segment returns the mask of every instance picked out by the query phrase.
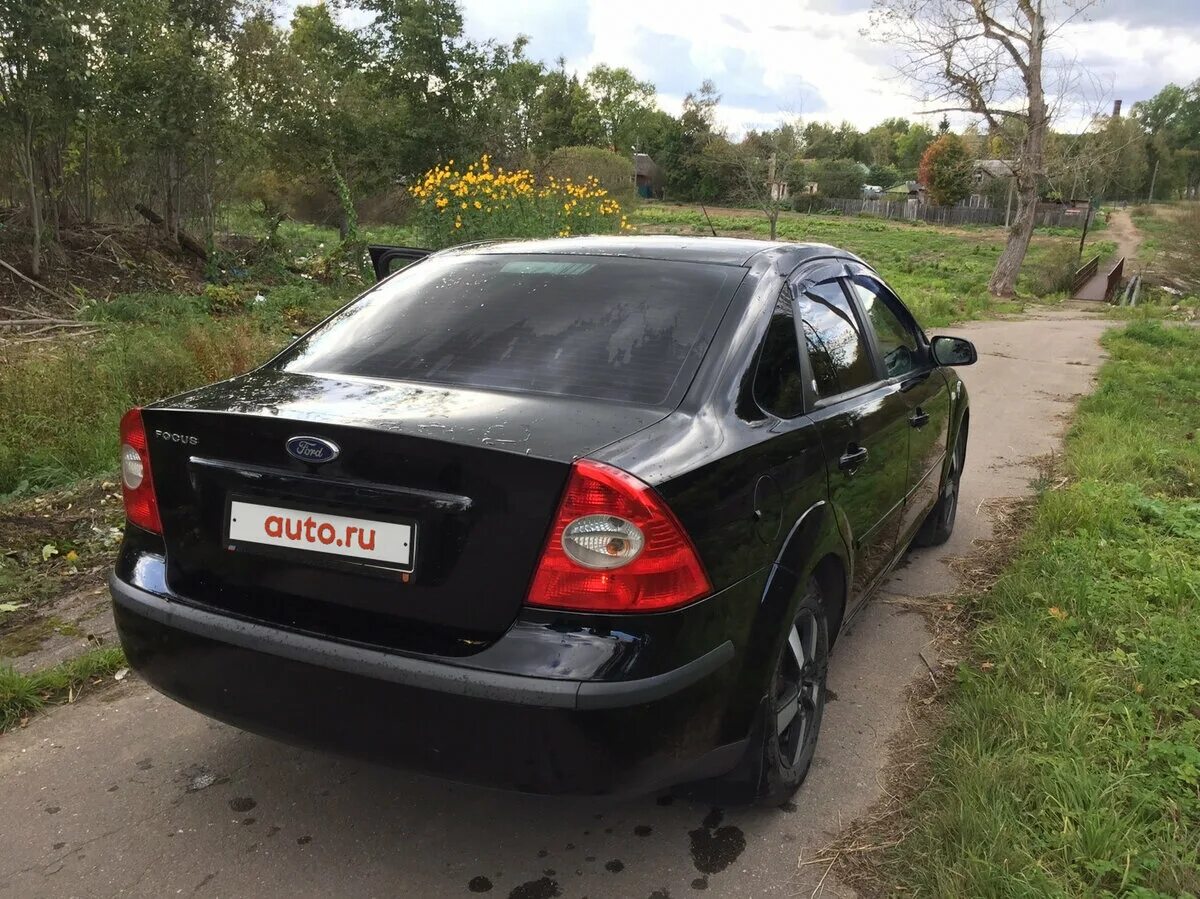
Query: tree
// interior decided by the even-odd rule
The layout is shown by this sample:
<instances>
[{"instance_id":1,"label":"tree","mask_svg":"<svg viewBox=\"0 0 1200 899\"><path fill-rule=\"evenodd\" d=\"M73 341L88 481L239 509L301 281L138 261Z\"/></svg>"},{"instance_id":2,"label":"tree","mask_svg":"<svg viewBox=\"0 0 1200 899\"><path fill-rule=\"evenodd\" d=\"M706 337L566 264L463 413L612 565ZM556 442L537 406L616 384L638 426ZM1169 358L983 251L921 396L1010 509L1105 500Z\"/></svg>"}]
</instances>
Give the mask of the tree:
<instances>
[{"instance_id":1,"label":"tree","mask_svg":"<svg viewBox=\"0 0 1200 899\"><path fill-rule=\"evenodd\" d=\"M1194 198L1200 193L1200 79L1185 87L1169 84L1151 99L1135 103L1131 113L1151 136L1148 165L1159 165L1157 185L1159 196L1168 195L1170 185L1176 181L1185 197Z\"/></svg>"},{"instance_id":2,"label":"tree","mask_svg":"<svg viewBox=\"0 0 1200 899\"><path fill-rule=\"evenodd\" d=\"M952 133L946 133L930 144L922 158L918 173L918 180L924 184L933 203L944 206L953 205L970 194L972 185L972 159L961 139Z\"/></svg>"},{"instance_id":3,"label":"tree","mask_svg":"<svg viewBox=\"0 0 1200 899\"><path fill-rule=\"evenodd\" d=\"M838 159L819 161L809 169L809 180L817 182L820 193L824 196L838 198L857 198L861 196L865 176L862 165L854 159L842 158Z\"/></svg>"},{"instance_id":4,"label":"tree","mask_svg":"<svg viewBox=\"0 0 1200 899\"><path fill-rule=\"evenodd\" d=\"M864 135L848 122L843 122L836 127L817 122L810 122L802 131L804 154L810 158L849 158L864 162L871 161L869 144Z\"/></svg>"},{"instance_id":5,"label":"tree","mask_svg":"<svg viewBox=\"0 0 1200 899\"><path fill-rule=\"evenodd\" d=\"M657 148L656 160L666 174L667 190L672 198L687 201L715 199L720 193L719 185L714 176L713 168L704 156L708 143L719 136L715 131L715 110L721 98L714 83L706 79L696 91L689 92L685 97L681 116L665 128Z\"/></svg>"},{"instance_id":6,"label":"tree","mask_svg":"<svg viewBox=\"0 0 1200 899\"><path fill-rule=\"evenodd\" d=\"M1088 131L1077 135L1052 134L1047 143L1047 182L1054 193L1064 197L1131 200L1144 196L1149 174L1147 136L1140 123L1130 118L1098 116Z\"/></svg>"},{"instance_id":7,"label":"tree","mask_svg":"<svg viewBox=\"0 0 1200 899\"><path fill-rule=\"evenodd\" d=\"M31 234L30 273L35 277L40 276L45 202L56 202L62 174L61 153L80 107L89 58L88 33L92 24L87 5L55 0L0 0L0 123L10 144L14 144L20 177L24 180ZM52 216L52 225L57 226L58 215Z\"/></svg>"},{"instance_id":8,"label":"tree","mask_svg":"<svg viewBox=\"0 0 1200 899\"><path fill-rule=\"evenodd\" d=\"M729 186L724 193L732 200L753 205L762 211L769 224L770 239L776 239L779 213L785 206L781 185L788 185L792 179L792 171L798 164L798 129L792 124L788 123L767 132L750 131L738 145L722 138L710 141L706 152L719 180Z\"/></svg>"},{"instance_id":9,"label":"tree","mask_svg":"<svg viewBox=\"0 0 1200 899\"><path fill-rule=\"evenodd\" d=\"M964 112L982 117L989 129L1000 130L1004 122L1016 123L1020 136L1014 161L1017 204L1005 245L989 283L989 291L996 296L1012 296L1032 236L1052 114L1044 92L1043 75L1047 43L1060 27L1089 5L1092 0L874 0L873 23L880 38L901 43L908 59L901 71L926 91L929 102L948 104L931 112Z\"/></svg>"},{"instance_id":10,"label":"tree","mask_svg":"<svg viewBox=\"0 0 1200 899\"><path fill-rule=\"evenodd\" d=\"M229 43L235 27L237 0L122 0L109 11L104 37L106 112L118 130L116 139L126 159L144 160L151 179L141 187L145 197L160 189L163 206L163 227L171 240L178 240L188 187L192 188L208 229L213 225L214 187L220 150L237 137L232 127Z\"/></svg>"},{"instance_id":11,"label":"tree","mask_svg":"<svg viewBox=\"0 0 1200 899\"><path fill-rule=\"evenodd\" d=\"M892 165L871 165L868 170L867 178L869 183L880 187L885 190L902 181L900 173L896 167Z\"/></svg>"},{"instance_id":12,"label":"tree","mask_svg":"<svg viewBox=\"0 0 1200 899\"><path fill-rule=\"evenodd\" d=\"M604 141L604 133L596 103L582 85L576 75L567 73L565 59L560 57L557 61L557 67L546 75L536 102L534 148L539 158L544 158L555 149L565 146L598 145Z\"/></svg>"},{"instance_id":13,"label":"tree","mask_svg":"<svg viewBox=\"0 0 1200 899\"><path fill-rule=\"evenodd\" d=\"M915 174L925 150L934 139L934 135L931 129L919 123L912 123L906 132L896 138L896 163L899 169L910 177Z\"/></svg>"},{"instance_id":14,"label":"tree","mask_svg":"<svg viewBox=\"0 0 1200 899\"><path fill-rule=\"evenodd\" d=\"M653 109L655 87L651 82L640 81L626 68L598 64L587 74L584 85L595 102L600 123L608 147L622 154L641 147L643 132L648 113Z\"/></svg>"},{"instance_id":15,"label":"tree","mask_svg":"<svg viewBox=\"0 0 1200 899\"><path fill-rule=\"evenodd\" d=\"M906 135L910 128L909 122L902 118L889 118L867 131L864 138L869 158L865 161L874 166L884 166L896 164L898 155L898 141L901 136Z\"/></svg>"}]
</instances>

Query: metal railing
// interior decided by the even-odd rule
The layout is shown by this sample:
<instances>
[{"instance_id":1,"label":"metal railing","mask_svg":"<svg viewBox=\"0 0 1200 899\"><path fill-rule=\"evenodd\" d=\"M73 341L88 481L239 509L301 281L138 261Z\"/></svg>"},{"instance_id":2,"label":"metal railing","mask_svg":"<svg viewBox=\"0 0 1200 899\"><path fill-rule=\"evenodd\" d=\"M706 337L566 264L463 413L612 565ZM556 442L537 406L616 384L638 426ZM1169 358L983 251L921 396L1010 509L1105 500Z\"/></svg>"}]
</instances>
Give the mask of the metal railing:
<instances>
[{"instance_id":1,"label":"metal railing","mask_svg":"<svg viewBox=\"0 0 1200 899\"><path fill-rule=\"evenodd\" d=\"M1105 301L1111 301L1117 290L1120 286L1123 279L1125 259L1123 256L1108 274L1105 295Z\"/></svg>"},{"instance_id":2,"label":"metal railing","mask_svg":"<svg viewBox=\"0 0 1200 899\"><path fill-rule=\"evenodd\" d=\"M1072 285L1071 289L1072 295L1076 294L1096 273L1098 269L1100 261L1100 257L1098 254L1082 267L1077 270L1072 281Z\"/></svg>"}]
</instances>

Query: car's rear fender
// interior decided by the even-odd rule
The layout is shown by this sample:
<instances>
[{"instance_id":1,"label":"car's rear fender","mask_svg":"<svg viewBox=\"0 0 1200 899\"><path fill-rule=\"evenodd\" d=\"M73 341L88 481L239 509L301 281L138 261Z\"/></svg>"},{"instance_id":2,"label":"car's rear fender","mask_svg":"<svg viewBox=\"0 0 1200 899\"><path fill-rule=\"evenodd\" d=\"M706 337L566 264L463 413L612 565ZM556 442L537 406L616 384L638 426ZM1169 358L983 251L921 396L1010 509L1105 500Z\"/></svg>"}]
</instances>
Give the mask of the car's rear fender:
<instances>
[{"instance_id":1,"label":"car's rear fender","mask_svg":"<svg viewBox=\"0 0 1200 899\"><path fill-rule=\"evenodd\" d=\"M826 600L831 606L828 610L831 628L836 629L841 622L851 571L849 557L831 503L823 500L806 510L789 530L768 573L746 645L756 648L754 654L746 658L740 673L741 681L737 694L763 696L770 685L775 660L781 651L789 629L788 624L801 596L800 587L815 575L822 581ZM731 710L731 714L750 713L751 708Z\"/></svg>"}]
</instances>

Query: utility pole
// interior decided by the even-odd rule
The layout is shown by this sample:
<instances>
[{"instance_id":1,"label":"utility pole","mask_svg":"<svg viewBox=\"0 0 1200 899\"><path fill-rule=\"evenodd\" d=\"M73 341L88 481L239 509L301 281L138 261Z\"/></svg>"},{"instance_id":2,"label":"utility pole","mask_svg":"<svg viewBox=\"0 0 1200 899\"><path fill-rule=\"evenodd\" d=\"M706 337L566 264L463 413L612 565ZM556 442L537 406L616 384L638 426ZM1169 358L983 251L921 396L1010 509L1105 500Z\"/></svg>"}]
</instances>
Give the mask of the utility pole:
<instances>
[{"instance_id":1,"label":"utility pole","mask_svg":"<svg viewBox=\"0 0 1200 899\"><path fill-rule=\"evenodd\" d=\"M1148 202L1153 203L1155 183L1160 160L1156 159L1151 181L1149 193Z\"/></svg>"}]
</instances>

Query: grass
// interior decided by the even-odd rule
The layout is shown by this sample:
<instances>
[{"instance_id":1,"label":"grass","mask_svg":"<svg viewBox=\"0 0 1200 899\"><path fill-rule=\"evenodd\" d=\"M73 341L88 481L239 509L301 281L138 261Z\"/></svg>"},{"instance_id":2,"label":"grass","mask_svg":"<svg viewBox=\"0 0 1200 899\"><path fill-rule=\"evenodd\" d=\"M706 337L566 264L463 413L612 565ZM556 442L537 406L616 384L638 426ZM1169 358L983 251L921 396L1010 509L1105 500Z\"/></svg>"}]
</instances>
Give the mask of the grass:
<instances>
[{"instance_id":1,"label":"grass","mask_svg":"<svg viewBox=\"0 0 1200 899\"><path fill-rule=\"evenodd\" d=\"M1200 895L1200 545L1200 440L1200 330L1138 321L1104 339L1112 359L1102 369L1098 390L1082 402L1065 450L1066 486L1043 493L1016 560L976 605L983 622L973 635L973 662L962 666L940 738L927 761L928 784L904 810L906 837L883 862L883 873L899 893L940 896L1013 897L1122 895L1143 897Z\"/></svg>"},{"instance_id":2,"label":"grass","mask_svg":"<svg viewBox=\"0 0 1200 899\"><path fill-rule=\"evenodd\" d=\"M116 424L125 409L238 373L260 362L351 297L363 284L351 279L330 286L306 275L321 271L323 258L337 245L336 229L288 220L281 224L280 237L286 252L255 267L232 263L215 266L210 276L223 283L196 284L189 292L127 294L86 306L80 317L95 323L100 333L88 338L39 344L0 353L0 500L111 472L116 455ZM782 239L826 241L856 251L876 265L930 327L992 313L1019 310L1020 304L997 304L989 299L985 287L1001 245L998 229L949 230L869 218L824 217L786 213L779 219ZM1056 290L1075 263L1072 240L1041 237L1032 249L1021 288L1043 294ZM631 213L640 231L701 231L704 219L697 208L642 203ZM227 227L259 242L265 235L265 218L248 207L233 207L225 213ZM758 234L767 228L760 215L735 210L713 218L719 231ZM363 226L367 241L412 244L412 229L391 225Z\"/></svg>"},{"instance_id":3,"label":"grass","mask_svg":"<svg viewBox=\"0 0 1200 899\"><path fill-rule=\"evenodd\" d=\"M85 309L82 316L98 323L102 333L91 338L30 345L0 353L0 461L0 498L48 488L112 471L116 457L117 422L126 409L246 370L276 353L292 335L302 333L358 291L359 285L334 287L303 282L269 286L259 284L209 285L203 294L130 294Z\"/></svg>"},{"instance_id":4,"label":"grass","mask_svg":"<svg viewBox=\"0 0 1200 899\"><path fill-rule=\"evenodd\" d=\"M31 674L22 674L11 668L0 668L0 734L47 707L72 702L86 686L98 684L100 680L126 666L125 658L120 648L106 648L93 651L49 669Z\"/></svg>"},{"instance_id":5,"label":"grass","mask_svg":"<svg viewBox=\"0 0 1200 899\"><path fill-rule=\"evenodd\" d=\"M1137 257L1140 266L1195 292L1200 286L1200 203L1194 201L1171 204L1140 205L1132 208L1131 215L1143 238Z\"/></svg>"},{"instance_id":6,"label":"grass","mask_svg":"<svg viewBox=\"0 0 1200 899\"><path fill-rule=\"evenodd\" d=\"M868 216L848 217L811 215L783 212L779 218L777 236L782 240L827 243L855 252L876 267L928 328L1000 312L1020 311L1022 303L997 303L987 294L987 283L1003 246L1004 236L1000 228L946 229L919 223L891 221ZM1025 297L1051 302L1061 299L1078 264L1078 236L1038 235L1031 246L1017 290ZM633 209L629 218L641 232L710 233L708 222L699 208L646 202ZM764 215L748 210L725 210L709 214L716 233L766 238L770 229ZM1090 237L1085 253L1111 253L1114 244L1099 237Z\"/></svg>"},{"instance_id":7,"label":"grass","mask_svg":"<svg viewBox=\"0 0 1200 899\"><path fill-rule=\"evenodd\" d=\"M1135 259L1126 269L1127 273L1141 273L1144 279L1137 307L1115 307L1108 312L1110 317L1138 320L1155 319L1194 321L1200 318L1200 203L1182 202L1173 204L1137 205L1131 209L1132 218L1143 239Z\"/></svg>"},{"instance_id":8,"label":"grass","mask_svg":"<svg viewBox=\"0 0 1200 899\"><path fill-rule=\"evenodd\" d=\"M279 228L284 258L248 271L235 265L219 266L210 274L224 281L181 293L134 293L86 307L81 316L103 330L99 336L0 354L0 473L0 498L57 486L112 471L117 419L126 408L240 372L270 356L292 335L301 333L356 292L361 283L326 286L287 269L319 268L319 259L337 244L337 229L287 220ZM1002 243L998 229L953 230L867 218L824 217L783 213L778 230L783 239L829 242L856 251L879 267L929 328L992 313L1020 310L1020 303L997 304L989 299L985 286ZM1040 295L1053 294L1076 264L1070 238L1044 237L1033 245L1020 288ZM705 224L699 209L650 203L638 205L631 214L640 231L703 231ZM225 211L226 226L259 241L266 235L265 216L243 205ZM713 218L719 232L762 234L767 223L752 211L730 210ZM410 244L415 240L410 227L369 224L361 229L371 242Z\"/></svg>"}]
</instances>

